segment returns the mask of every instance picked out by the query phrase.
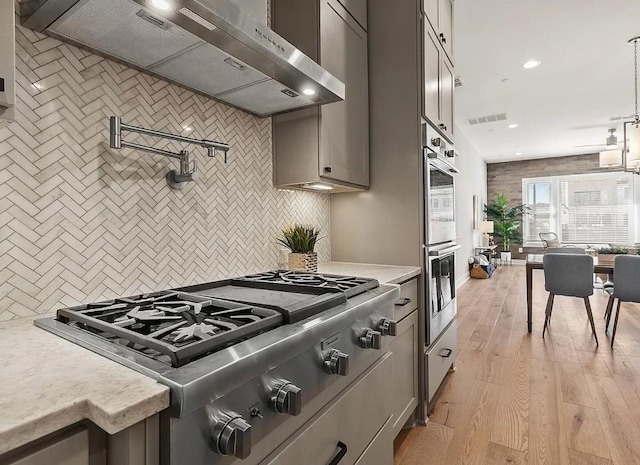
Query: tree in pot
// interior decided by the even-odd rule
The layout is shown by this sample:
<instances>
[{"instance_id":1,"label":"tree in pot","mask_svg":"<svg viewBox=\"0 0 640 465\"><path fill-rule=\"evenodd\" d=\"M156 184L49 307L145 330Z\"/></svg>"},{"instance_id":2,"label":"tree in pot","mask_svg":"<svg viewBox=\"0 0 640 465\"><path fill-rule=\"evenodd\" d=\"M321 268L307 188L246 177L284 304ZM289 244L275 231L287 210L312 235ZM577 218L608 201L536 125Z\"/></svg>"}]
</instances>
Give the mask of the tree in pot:
<instances>
[{"instance_id":1,"label":"tree in pot","mask_svg":"<svg viewBox=\"0 0 640 465\"><path fill-rule=\"evenodd\" d=\"M513 244L522 244L522 234L520 231L523 216L529 214L530 208L526 205L522 204L512 207L508 207L508 200L504 194L498 194L496 199L485 205L484 211L487 216L487 219L494 222L494 235L501 239L502 245L501 260L506 261L511 261L511 255L510 246Z\"/></svg>"},{"instance_id":2,"label":"tree in pot","mask_svg":"<svg viewBox=\"0 0 640 465\"><path fill-rule=\"evenodd\" d=\"M313 272L317 272L317 254L314 250L316 242L319 240L320 229L314 227L295 224L282 230L281 237L277 238L277 242L281 245L290 250L288 262L290 270Z\"/></svg>"}]
</instances>

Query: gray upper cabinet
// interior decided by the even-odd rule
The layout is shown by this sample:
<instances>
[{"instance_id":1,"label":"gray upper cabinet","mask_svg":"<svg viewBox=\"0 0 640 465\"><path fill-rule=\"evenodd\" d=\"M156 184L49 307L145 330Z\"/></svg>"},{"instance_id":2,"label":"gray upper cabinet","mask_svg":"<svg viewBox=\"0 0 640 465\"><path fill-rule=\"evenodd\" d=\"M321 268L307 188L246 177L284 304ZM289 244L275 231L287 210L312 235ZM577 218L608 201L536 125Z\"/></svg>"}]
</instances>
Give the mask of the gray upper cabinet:
<instances>
[{"instance_id":1,"label":"gray upper cabinet","mask_svg":"<svg viewBox=\"0 0 640 465\"><path fill-rule=\"evenodd\" d=\"M425 19L424 30L423 59L423 78L424 82L423 105L423 116L439 129L442 134L453 143L454 135L454 99L455 77L453 66L444 52L434 32L428 25Z\"/></svg>"},{"instance_id":2,"label":"gray upper cabinet","mask_svg":"<svg viewBox=\"0 0 640 465\"><path fill-rule=\"evenodd\" d=\"M366 31L367 28L367 0L339 0L340 3L355 19Z\"/></svg>"},{"instance_id":3,"label":"gray upper cabinet","mask_svg":"<svg viewBox=\"0 0 640 465\"><path fill-rule=\"evenodd\" d=\"M288 0L273 0L273 29L316 61L346 85L345 101L325 105L319 108L304 110L276 116L274 120L274 184L278 187L291 187L304 188L320 183L333 186L333 192L360 190L369 186L369 126L367 33L355 18L359 15L366 18L366 1L330 0L306 1ZM351 7L351 13L345 8L344 3Z\"/></svg>"},{"instance_id":4,"label":"gray upper cabinet","mask_svg":"<svg viewBox=\"0 0 640 465\"><path fill-rule=\"evenodd\" d=\"M427 18L429 24L430 24L449 59L453 62L453 0L423 0L423 11Z\"/></svg>"}]
</instances>

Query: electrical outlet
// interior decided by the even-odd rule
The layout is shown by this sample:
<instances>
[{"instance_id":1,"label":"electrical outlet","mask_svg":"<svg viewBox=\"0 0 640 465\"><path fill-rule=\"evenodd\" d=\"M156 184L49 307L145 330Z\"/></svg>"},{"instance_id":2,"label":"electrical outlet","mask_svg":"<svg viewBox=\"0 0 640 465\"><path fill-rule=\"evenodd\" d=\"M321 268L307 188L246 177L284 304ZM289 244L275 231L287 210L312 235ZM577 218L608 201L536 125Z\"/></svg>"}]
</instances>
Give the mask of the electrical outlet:
<instances>
[{"instance_id":1,"label":"electrical outlet","mask_svg":"<svg viewBox=\"0 0 640 465\"><path fill-rule=\"evenodd\" d=\"M523 253L523 248L520 247L518 250L519 253Z\"/></svg>"}]
</instances>

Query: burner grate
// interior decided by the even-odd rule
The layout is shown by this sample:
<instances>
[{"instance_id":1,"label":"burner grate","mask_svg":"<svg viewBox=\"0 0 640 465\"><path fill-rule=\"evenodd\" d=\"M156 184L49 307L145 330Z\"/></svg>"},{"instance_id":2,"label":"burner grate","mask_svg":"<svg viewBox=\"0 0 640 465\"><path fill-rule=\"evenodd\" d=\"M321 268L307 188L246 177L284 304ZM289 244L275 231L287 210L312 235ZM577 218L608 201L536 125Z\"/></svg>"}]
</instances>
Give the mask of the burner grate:
<instances>
[{"instance_id":1,"label":"burner grate","mask_svg":"<svg viewBox=\"0 0 640 465\"><path fill-rule=\"evenodd\" d=\"M58 310L58 319L109 339L117 339L121 344L150 356L156 354L168 357L172 366L181 366L195 359L282 324L282 316L275 310L178 292L161 292Z\"/></svg>"},{"instance_id":2,"label":"burner grate","mask_svg":"<svg viewBox=\"0 0 640 465\"><path fill-rule=\"evenodd\" d=\"M336 289L345 292L349 298L373 288L378 287L378 282L373 279L362 278L347 276L342 276L326 275L314 273L309 273L287 270L279 270L249 275L238 279L256 282L264 282L288 284L303 286L308 286L318 288L327 288Z\"/></svg>"}]
</instances>

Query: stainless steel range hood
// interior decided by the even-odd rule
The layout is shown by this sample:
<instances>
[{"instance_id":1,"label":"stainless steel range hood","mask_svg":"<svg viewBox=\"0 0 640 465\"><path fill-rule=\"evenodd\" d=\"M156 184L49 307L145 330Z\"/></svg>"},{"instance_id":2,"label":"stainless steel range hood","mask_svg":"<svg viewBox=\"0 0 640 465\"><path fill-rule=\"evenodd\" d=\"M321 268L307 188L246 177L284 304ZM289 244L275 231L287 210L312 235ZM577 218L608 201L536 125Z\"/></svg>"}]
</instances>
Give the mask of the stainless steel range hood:
<instances>
[{"instance_id":1,"label":"stainless steel range hood","mask_svg":"<svg viewBox=\"0 0 640 465\"><path fill-rule=\"evenodd\" d=\"M343 83L285 40L228 0L24 0L21 4L23 16L22 22L25 26L91 50L260 116L265 116L301 108L326 104L344 99L345 87ZM162 11L157 5L168 7Z\"/></svg>"}]
</instances>

